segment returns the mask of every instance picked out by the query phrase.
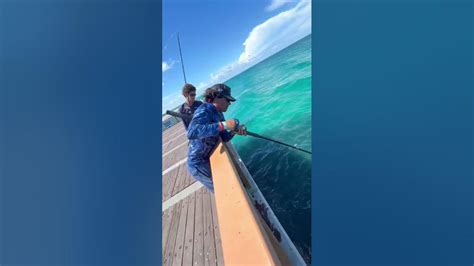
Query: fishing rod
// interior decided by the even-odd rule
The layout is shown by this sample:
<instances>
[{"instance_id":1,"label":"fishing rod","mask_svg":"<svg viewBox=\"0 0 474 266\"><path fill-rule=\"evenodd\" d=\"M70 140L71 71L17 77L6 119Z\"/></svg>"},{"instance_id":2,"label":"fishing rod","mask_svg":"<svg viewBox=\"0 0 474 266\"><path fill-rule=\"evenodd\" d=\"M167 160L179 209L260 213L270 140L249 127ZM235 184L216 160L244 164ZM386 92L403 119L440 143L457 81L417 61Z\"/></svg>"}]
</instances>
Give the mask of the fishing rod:
<instances>
[{"instance_id":1,"label":"fishing rod","mask_svg":"<svg viewBox=\"0 0 474 266\"><path fill-rule=\"evenodd\" d=\"M312 154L311 152L294 146L278 141L264 136L259 135L259 134L247 131L247 135L262 139L277 143L294 149L310 154Z\"/></svg>"},{"instance_id":2,"label":"fishing rod","mask_svg":"<svg viewBox=\"0 0 474 266\"><path fill-rule=\"evenodd\" d=\"M295 149L309 154L313 154L309 151L305 150L280 141L269 138L249 131L247 131L247 135L258 138L262 139L276 143ZM190 115L183 114L167 110L166 113L166 114L181 118L183 119L190 120L192 119L192 116Z\"/></svg>"},{"instance_id":3,"label":"fishing rod","mask_svg":"<svg viewBox=\"0 0 474 266\"><path fill-rule=\"evenodd\" d=\"M179 33L177 33L177 38L179 50L180 56L181 61L182 69L183 74L185 83L187 83L186 78L185 72L183 59L182 56L181 48L180 44Z\"/></svg>"}]
</instances>

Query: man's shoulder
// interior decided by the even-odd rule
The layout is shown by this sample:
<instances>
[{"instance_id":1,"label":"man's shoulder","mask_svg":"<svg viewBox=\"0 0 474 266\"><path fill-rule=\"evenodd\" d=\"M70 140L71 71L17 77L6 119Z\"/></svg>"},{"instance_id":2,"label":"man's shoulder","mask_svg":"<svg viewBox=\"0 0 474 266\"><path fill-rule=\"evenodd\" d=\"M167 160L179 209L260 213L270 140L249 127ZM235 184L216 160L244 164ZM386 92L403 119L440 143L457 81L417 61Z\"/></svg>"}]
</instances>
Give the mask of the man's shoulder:
<instances>
[{"instance_id":1,"label":"man's shoulder","mask_svg":"<svg viewBox=\"0 0 474 266\"><path fill-rule=\"evenodd\" d=\"M196 109L195 114L200 113L204 113L202 112L209 114L213 113L213 105L208 103L203 103Z\"/></svg>"},{"instance_id":2,"label":"man's shoulder","mask_svg":"<svg viewBox=\"0 0 474 266\"><path fill-rule=\"evenodd\" d=\"M212 104L206 103L201 102L200 106L197 108L202 109L209 109L211 105Z\"/></svg>"},{"instance_id":3,"label":"man's shoulder","mask_svg":"<svg viewBox=\"0 0 474 266\"><path fill-rule=\"evenodd\" d=\"M196 112L201 111L207 110L209 109L207 105L208 104L202 103L204 104L199 105L196 110Z\"/></svg>"},{"instance_id":4,"label":"man's shoulder","mask_svg":"<svg viewBox=\"0 0 474 266\"><path fill-rule=\"evenodd\" d=\"M192 105L192 106L191 108L195 110L201 106L202 106L203 102L196 100Z\"/></svg>"}]
</instances>

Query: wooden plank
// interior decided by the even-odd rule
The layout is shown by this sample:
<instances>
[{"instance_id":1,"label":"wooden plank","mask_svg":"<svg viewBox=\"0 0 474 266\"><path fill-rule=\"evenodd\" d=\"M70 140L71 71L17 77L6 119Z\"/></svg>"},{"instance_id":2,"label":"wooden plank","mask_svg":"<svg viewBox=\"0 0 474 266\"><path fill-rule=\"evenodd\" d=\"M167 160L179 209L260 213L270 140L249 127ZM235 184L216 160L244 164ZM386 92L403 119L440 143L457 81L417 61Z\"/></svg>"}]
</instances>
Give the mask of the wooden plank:
<instances>
[{"instance_id":1,"label":"wooden plank","mask_svg":"<svg viewBox=\"0 0 474 266\"><path fill-rule=\"evenodd\" d=\"M167 155L166 156L166 157L172 154L174 154L176 162L177 161L179 161L183 159L187 156L188 152L188 149L187 140L186 143L176 143L175 146L182 145Z\"/></svg>"},{"instance_id":2,"label":"wooden plank","mask_svg":"<svg viewBox=\"0 0 474 266\"><path fill-rule=\"evenodd\" d=\"M166 191L164 192L166 193L165 196L164 201L170 198L172 194L175 184L176 186L177 177L179 176L180 172L180 166L169 173L170 174L171 174L170 178L172 178L169 185L168 186Z\"/></svg>"},{"instance_id":3,"label":"wooden plank","mask_svg":"<svg viewBox=\"0 0 474 266\"><path fill-rule=\"evenodd\" d=\"M163 171L167 171L165 170L171 167L177 163L181 161L187 157L187 151L185 152L181 151L181 153L172 152L172 153L164 157L162 161L163 163Z\"/></svg>"},{"instance_id":4,"label":"wooden plank","mask_svg":"<svg viewBox=\"0 0 474 266\"><path fill-rule=\"evenodd\" d=\"M163 189L163 202L167 200L170 196L170 192L171 192L173 186L176 179L175 178L177 174L178 169L174 169L174 170L166 174L166 178L170 179L169 180L166 187L164 188Z\"/></svg>"},{"instance_id":5,"label":"wooden plank","mask_svg":"<svg viewBox=\"0 0 474 266\"><path fill-rule=\"evenodd\" d=\"M176 207L179 205L175 205L169 209L171 211L169 212L170 216L168 218L166 227L167 227L166 231L162 231L162 246L163 244L162 251L162 256L163 264L165 264L166 254L166 252L168 252L170 248L168 244L170 241L171 236L173 232L173 222L177 216L177 212L179 208Z\"/></svg>"},{"instance_id":6,"label":"wooden plank","mask_svg":"<svg viewBox=\"0 0 474 266\"><path fill-rule=\"evenodd\" d=\"M177 154L177 158L182 158L178 160L180 160L186 157L187 157L188 153L188 145L187 143L183 145L176 150Z\"/></svg>"},{"instance_id":7,"label":"wooden plank","mask_svg":"<svg viewBox=\"0 0 474 266\"><path fill-rule=\"evenodd\" d=\"M172 127L166 130L165 132L170 132L166 135L169 137L169 136L173 136L175 134L180 131L184 131L185 130L184 125L185 124L180 123L178 123L176 124Z\"/></svg>"},{"instance_id":8,"label":"wooden plank","mask_svg":"<svg viewBox=\"0 0 474 266\"><path fill-rule=\"evenodd\" d=\"M189 169L187 168L185 173L184 180L185 180L184 183L184 187L188 187L190 185L190 181L189 174L190 176L189 171Z\"/></svg>"},{"instance_id":9,"label":"wooden plank","mask_svg":"<svg viewBox=\"0 0 474 266\"><path fill-rule=\"evenodd\" d=\"M162 136L163 142L163 144L167 142L166 141L170 139L174 136L176 136L177 132L181 132L185 130L184 127L185 126L179 126L181 125L177 124L176 125L171 128L170 128L163 132Z\"/></svg>"},{"instance_id":10,"label":"wooden plank","mask_svg":"<svg viewBox=\"0 0 474 266\"><path fill-rule=\"evenodd\" d=\"M175 179L174 184L170 189L168 198L170 198L176 194L180 191L177 191L179 184L182 175L184 170L183 169L183 165L184 167L186 163L179 165L175 170L177 171L175 176L174 177Z\"/></svg>"},{"instance_id":11,"label":"wooden plank","mask_svg":"<svg viewBox=\"0 0 474 266\"><path fill-rule=\"evenodd\" d=\"M163 185L162 190L162 202L164 202L168 197L171 184L172 183L174 179L174 175L176 174L177 169L174 170L162 176L162 180Z\"/></svg>"},{"instance_id":12,"label":"wooden plank","mask_svg":"<svg viewBox=\"0 0 474 266\"><path fill-rule=\"evenodd\" d=\"M170 195L170 197L174 196L175 195L181 191L180 187L182 182L183 173L185 169L182 167L186 165L180 165L178 168L179 173L178 174L176 177L176 180L175 185Z\"/></svg>"},{"instance_id":13,"label":"wooden plank","mask_svg":"<svg viewBox=\"0 0 474 266\"><path fill-rule=\"evenodd\" d=\"M187 156L188 144L189 143L187 140L181 143L177 143L168 151L163 151L162 155L163 159L163 161L170 155L173 153L177 153L177 156L183 158Z\"/></svg>"},{"instance_id":14,"label":"wooden plank","mask_svg":"<svg viewBox=\"0 0 474 266\"><path fill-rule=\"evenodd\" d=\"M196 198L197 192L195 192L190 195L189 195L187 199L189 199L187 218L185 241L183 256L182 265L193 265L193 260L194 240L194 236L195 216L195 212Z\"/></svg>"},{"instance_id":15,"label":"wooden plank","mask_svg":"<svg viewBox=\"0 0 474 266\"><path fill-rule=\"evenodd\" d=\"M184 166L185 166L185 172L184 170L182 174L183 176L184 182L183 187L184 185L184 188L190 185L189 181L189 177L190 175L187 162L186 162ZM185 155L187 156L187 149Z\"/></svg>"},{"instance_id":16,"label":"wooden plank","mask_svg":"<svg viewBox=\"0 0 474 266\"><path fill-rule=\"evenodd\" d=\"M171 154L169 158L170 158L169 163L170 164L166 167L168 168L172 166L180 160L177 160L177 158L175 154Z\"/></svg>"},{"instance_id":17,"label":"wooden plank","mask_svg":"<svg viewBox=\"0 0 474 266\"><path fill-rule=\"evenodd\" d=\"M175 145L177 145L181 143L186 142L188 141L187 134L183 134L181 135L177 138L174 141Z\"/></svg>"},{"instance_id":18,"label":"wooden plank","mask_svg":"<svg viewBox=\"0 0 474 266\"><path fill-rule=\"evenodd\" d=\"M187 164L184 164L180 166L181 170L179 176L176 178L178 179L173 192L172 195L173 196L181 191L185 188L186 175L187 169Z\"/></svg>"},{"instance_id":19,"label":"wooden plank","mask_svg":"<svg viewBox=\"0 0 474 266\"><path fill-rule=\"evenodd\" d=\"M188 207L189 202L189 198L185 198L187 199L182 200L181 212L180 216L177 236L174 248L173 258L172 265L182 265L182 260L185 241L186 226Z\"/></svg>"},{"instance_id":20,"label":"wooden plank","mask_svg":"<svg viewBox=\"0 0 474 266\"><path fill-rule=\"evenodd\" d=\"M164 157L163 157L162 161L163 165L163 171L167 169L175 163L177 162L175 154L172 153L168 155Z\"/></svg>"},{"instance_id":21,"label":"wooden plank","mask_svg":"<svg viewBox=\"0 0 474 266\"><path fill-rule=\"evenodd\" d=\"M189 172L189 170L187 170L186 173L186 185L185 185L186 187L190 185L195 182L196 182L195 178L192 176L191 175Z\"/></svg>"},{"instance_id":22,"label":"wooden plank","mask_svg":"<svg viewBox=\"0 0 474 266\"><path fill-rule=\"evenodd\" d=\"M165 164L164 165L163 169L169 168L169 167L182 160L187 157L187 151L181 150L177 149L179 150L176 150L164 157L163 161L164 160L167 158L169 158Z\"/></svg>"},{"instance_id":23,"label":"wooden plank","mask_svg":"<svg viewBox=\"0 0 474 266\"><path fill-rule=\"evenodd\" d=\"M162 147L162 151L166 151L168 148L170 144L169 140L168 142L163 143L164 145Z\"/></svg>"},{"instance_id":24,"label":"wooden plank","mask_svg":"<svg viewBox=\"0 0 474 266\"><path fill-rule=\"evenodd\" d=\"M164 200L165 196L164 196L166 188L167 188L169 182L169 178L168 175L170 174L165 174L167 175L162 176L162 202L164 202Z\"/></svg>"},{"instance_id":25,"label":"wooden plank","mask_svg":"<svg viewBox=\"0 0 474 266\"><path fill-rule=\"evenodd\" d=\"M178 132L175 129L171 130L169 129L165 131L162 138L162 144L164 144L169 141L175 132Z\"/></svg>"},{"instance_id":26,"label":"wooden plank","mask_svg":"<svg viewBox=\"0 0 474 266\"><path fill-rule=\"evenodd\" d=\"M171 131L169 130L165 131L162 135L162 145L166 143L169 139L169 138L172 133L168 131Z\"/></svg>"},{"instance_id":27,"label":"wooden plank","mask_svg":"<svg viewBox=\"0 0 474 266\"><path fill-rule=\"evenodd\" d=\"M163 265L165 265L166 253L169 249L168 243L171 236L170 236L172 231L173 219L176 215L177 208L174 205L171 209L170 207L170 216L168 221L167 230L163 232L162 239L162 246L163 244L162 251L162 259Z\"/></svg>"},{"instance_id":28,"label":"wooden plank","mask_svg":"<svg viewBox=\"0 0 474 266\"><path fill-rule=\"evenodd\" d=\"M169 173L164 176L163 175L162 183L163 181L162 192L162 202L164 202L166 198L166 192L168 188L171 181L171 176L170 178L171 173Z\"/></svg>"},{"instance_id":29,"label":"wooden plank","mask_svg":"<svg viewBox=\"0 0 474 266\"><path fill-rule=\"evenodd\" d=\"M167 174L169 174L170 182L166 188L165 195L165 200L169 199L171 196L171 192L172 192L176 182L176 177L178 174L179 169L177 168L172 171Z\"/></svg>"},{"instance_id":30,"label":"wooden plank","mask_svg":"<svg viewBox=\"0 0 474 266\"><path fill-rule=\"evenodd\" d=\"M166 156L162 156L162 169L163 171L167 169L170 165L173 165L171 164L172 158L171 154L170 154ZM163 150L163 154L165 153Z\"/></svg>"},{"instance_id":31,"label":"wooden plank","mask_svg":"<svg viewBox=\"0 0 474 266\"><path fill-rule=\"evenodd\" d=\"M162 163L162 172L169 168L170 164L171 165L170 161L172 160L172 155L164 157L163 156Z\"/></svg>"},{"instance_id":32,"label":"wooden plank","mask_svg":"<svg viewBox=\"0 0 474 266\"><path fill-rule=\"evenodd\" d=\"M179 171L176 177L176 182L172 192L171 193L170 197L174 196L175 195L181 191L180 186L180 185L182 181L183 174L186 170L186 164L183 164L178 167L178 171Z\"/></svg>"},{"instance_id":33,"label":"wooden plank","mask_svg":"<svg viewBox=\"0 0 474 266\"><path fill-rule=\"evenodd\" d=\"M166 245L168 238L169 232L170 230L169 229L171 225L171 220L173 215L174 209L175 211L174 206L162 213L162 257L164 254Z\"/></svg>"},{"instance_id":34,"label":"wooden plank","mask_svg":"<svg viewBox=\"0 0 474 266\"><path fill-rule=\"evenodd\" d=\"M187 139L187 135L185 131L183 130L178 130L180 131L176 131L176 133L169 134L167 138L163 140L162 144L166 145L168 142L172 142L176 140L178 138L182 138L180 137L185 136Z\"/></svg>"},{"instance_id":35,"label":"wooden plank","mask_svg":"<svg viewBox=\"0 0 474 266\"><path fill-rule=\"evenodd\" d=\"M193 259L193 265L204 265L203 244L203 207L203 193L205 188L202 188L197 191L196 199L195 216L194 244Z\"/></svg>"},{"instance_id":36,"label":"wooden plank","mask_svg":"<svg viewBox=\"0 0 474 266\"><path fill-rule=\"evenodd\" d=\"M172 219L172 223L171 225L167 243L166 244L165 252L163 258L164 258L163 263L165 265L171 265L174 253L174 247L178 233L179 223L180 219L181 209L182 202L178 202L175 206L176 206L176 210L175 214Z\"/></svg>"},{"instance_id":37,"label":"wooden plank","mask_svg":"<svg viewBox=\"0 0 474 266\"><path fill-rule=\"evenodd\" d=\"M212 210L213 224L215 241L216 253L217 261L217 265L224 265L223 251L222 247L222 243L221 239L217 213L216 207L215 196L213 193L210 197L211 199L211 206Z\"/></svg>"},{"instance_id":38,"label":"wooden plank","mask_svg":"<svg viewBox=\"0 0 474 266\"><path fill-rule=\"evenodd\" d=\"M174 147L175 147L181 143L186 142L187 140L187 135L185 134L177 134L177 136L171 139L168 145L165 146L167 147L162 150L166 152L169 151Z\"/></svg>"},{"instance_id":39,"label":"wooden plank","mask_svg":"<svg viewBox=\"0 0 474 266\"><path fill-rule=\"evenodd\" d=\"M163 148L162 150L164 154L165 153L169 151L173 148L175 144L174 145L175 140L170 140Z\"/></svg>"},{"instance_id":40,"label":"wooden plank","mask_svg":"<svg viewBox=\"0 0 474 266\"><path fill-rule=\"evenodd\" d=\"M163 154L164 154L168 152L175 147L173 143L174 142L172 142L168 143L164 148L163 146L162 153Z\"/></svg>"},{"instance_id":41,"label":"wooden plank","mask_svg":"<svg viewBox=\"0 0 474 266\"><path fill-rule=\"evenodd\" d=\"M215 243L214 230L212 220L212 213L211 206L210 193L206 188L203 194L203 208L204 220L203 218L204 224L204 250L205 262L204 260L205 265L217 265L216 250Z\"/></svg>"},{"instance_id":42,"label":"wooden plank","mask_svg":"<svg viewBox=\"0 0 474 266\"><path fill-rule=\"evenodd\" d=\"M169 196L170 186L174 186L173 182L175 182L175 175L177 175L177 173L178 169L175 169L170 172L169 172L162 176L162 201L165 201Z\"/></svg>"},{"instance_id":43,"label":"wooden plank","mask_svg":"<svg viewBox=\"0 0 474 266\"><path fill-rule=\"evenodd\" d=\"M175 146L177 140L182 139L187 139L187 134L184 132L179 132L171 136L166 140L163 143L163 151L166 151Z\"/></svg>"},{"instance_id":44,"label":"wooden plank","mask_svg":"<svg viewBox=\"0 0 474 266\"><path fill-rule=\"evenodd\" d=\"M193 184L194 182L198 182L197 181L189 172L188 170L187 176L188 174L188 179L189 185Z\"/></svg>"},{"instance_id":45,"label":"wooden plank","mask_svg":"<svg viewBox=\"0 0 474 266\"><path fill-rule=\"evenodd\" d=\"M162 132L162 139L163 141L171 134L172 130L173 129L168 129Z\"/></svg>"}]
</instances>

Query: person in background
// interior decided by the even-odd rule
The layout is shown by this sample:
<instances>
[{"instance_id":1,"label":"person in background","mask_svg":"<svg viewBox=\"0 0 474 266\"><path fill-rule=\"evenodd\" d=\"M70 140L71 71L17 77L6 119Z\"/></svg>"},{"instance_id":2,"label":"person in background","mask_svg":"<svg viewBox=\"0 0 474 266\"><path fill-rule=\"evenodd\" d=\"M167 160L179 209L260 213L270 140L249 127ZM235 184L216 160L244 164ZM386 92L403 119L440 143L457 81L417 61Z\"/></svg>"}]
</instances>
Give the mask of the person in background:
<instances>
[{"instance_id":1,"label":"person in background","mask_svg":"<svg viewBox=\"0 0 474 266\"><path fill-rule=\"evenodd\" d=\"M202 103L201 101L197 100L195 100L196 96L196 88L191 84L187 83L183 86L182 91L182 95L185 97L186 101L181 105L179 109L179 113L188 115L192 116L196 110ZM186 129L187 130L189 126L190 120L191 119L183 119L183 122Z\"/></svg>"},{"instance_id":2,"label":"person in background","mask_svg":"<svg viewBox=\"0 0 474 266\"><path fill-rule=\"evenodd\" d=\"M223 114L235 99L231 95L231 88L224 84L217 84L205 90L205 102L195 112L188 129L187 136L190 142L188 149L188 169L190 173L195 179L203 184L209 191L214 192L212 177L210 166L210 157L213 151L218 144L220 139L225 142L229 141L235 134L246 135L247 131L245 125L239 125L239 121L236 119L225 120Z\"/></svg>"}]
</instances>

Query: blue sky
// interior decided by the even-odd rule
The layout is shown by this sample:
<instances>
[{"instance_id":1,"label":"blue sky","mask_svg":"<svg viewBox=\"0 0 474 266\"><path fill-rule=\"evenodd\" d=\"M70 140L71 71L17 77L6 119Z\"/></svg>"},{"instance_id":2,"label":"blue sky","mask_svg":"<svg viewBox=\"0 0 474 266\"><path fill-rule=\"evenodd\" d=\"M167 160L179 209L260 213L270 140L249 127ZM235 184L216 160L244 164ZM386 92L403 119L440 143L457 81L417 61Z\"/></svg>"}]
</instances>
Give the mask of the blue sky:
<instances>
[{"instance_id":1,"label":"blue sky","mask_svg":"<svg viewBox=\"0 0 474 266\"><path fill-rule=\"evenodd\" d=\"M162 75L163 111L174 108L185 100L181 95L181 88L184 83L176 36L179 31L187 82L197 86L199 93L214 83L225 81L265 58L284 48L305 36L311 33L311 1L305 0L261 0L257 1L241 0L217 1L165 0L163 4L162 59Z\"/></svg>"}]
</instances>

